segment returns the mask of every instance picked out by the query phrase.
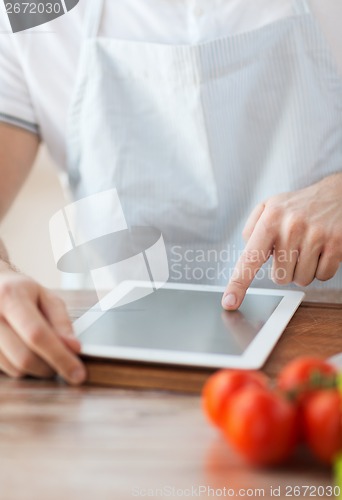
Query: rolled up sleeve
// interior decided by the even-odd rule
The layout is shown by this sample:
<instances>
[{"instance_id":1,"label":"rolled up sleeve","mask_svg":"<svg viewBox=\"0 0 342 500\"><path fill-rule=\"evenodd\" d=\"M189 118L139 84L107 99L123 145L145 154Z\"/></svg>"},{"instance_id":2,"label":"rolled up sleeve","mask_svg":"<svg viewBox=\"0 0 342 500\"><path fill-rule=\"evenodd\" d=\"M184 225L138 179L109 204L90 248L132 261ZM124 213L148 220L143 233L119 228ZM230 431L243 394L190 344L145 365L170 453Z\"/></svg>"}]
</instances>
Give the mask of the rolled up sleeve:
<instances>
[{"instance_id":1,"label":"rolled up sleeve","mask_svg":"<svg viewBox=\"0 0 342 500\"><path fill-rule=\"evenodd\" d=\"M39 128L30 96L25 80L25 74L17 50L14 37L27 35L12 34L5 10L3 2L1 2L0 7L0 122L8 123L30 131L39 135Z\"/></svg>"}]
</instances>

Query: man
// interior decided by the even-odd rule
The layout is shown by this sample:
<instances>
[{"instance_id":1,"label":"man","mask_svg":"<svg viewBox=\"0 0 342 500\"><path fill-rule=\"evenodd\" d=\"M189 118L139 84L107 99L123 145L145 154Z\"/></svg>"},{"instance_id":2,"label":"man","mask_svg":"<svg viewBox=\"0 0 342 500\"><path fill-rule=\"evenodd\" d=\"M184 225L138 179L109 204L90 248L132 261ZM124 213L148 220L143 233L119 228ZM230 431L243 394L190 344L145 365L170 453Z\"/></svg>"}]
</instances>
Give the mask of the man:
<instances>
[{"instance_id":1,"label":"man","mask_svg":"<svg viewBox=\"0 0 342 500\"><path fill-rule=\"evenodd\" d=\"M77 199L113 187L117 187L130 225L149 225L161 228L172 260L176 248L185 267L189 249L208 255L213 250L219 253L231 245L242 251L240 232L247 217L244 235L246 242L222 299L225 309L238 309L257 271L273 255L272 276L275 283L306 286L314 280L333 280L330 286L342 286L339 268L342 257L342 54L338 24L342 14L341 2L316 0L309 4L303 0L223 0L198 2L159 0L154 2L83 0L72 12L31 33L7 34L9 27L3 5L1 9L0 68L0 166L1 170L0 213L3 217L29 173L40 141L45 141L62 171L67 173L73 196ZM47 377L57 372L73 385L83 382L86 373L76 354L79 349L64 304L50 292L14 270L3 248L0 266L0 368L9 375Z\"/></svg>"}]
</instances>

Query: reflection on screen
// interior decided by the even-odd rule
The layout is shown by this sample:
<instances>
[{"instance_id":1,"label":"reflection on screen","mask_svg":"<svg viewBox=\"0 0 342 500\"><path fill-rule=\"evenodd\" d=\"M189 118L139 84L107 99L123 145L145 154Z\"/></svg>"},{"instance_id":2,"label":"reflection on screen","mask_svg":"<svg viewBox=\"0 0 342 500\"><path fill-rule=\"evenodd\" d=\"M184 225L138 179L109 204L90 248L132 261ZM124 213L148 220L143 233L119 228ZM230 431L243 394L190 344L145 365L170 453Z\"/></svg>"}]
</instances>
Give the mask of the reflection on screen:
<instances>
[{"instance_id":1,"label":"reflection on screen","mask_svg":"<svg viewBox=\"0 0 342 500\"><path fill-rule=\"evenodd\" d=\"M282 297L259 295L247 295L239 311L231 312L224 311L221 306L221 293L216 292L181 290L174 290L164 288L157 291L135 302L107 311L90 327L81 335L80 339L83 345L93 345L127 347L176 351L204 353L239 355L243 353L281 301Z\"/></svg>"}]
</instances>

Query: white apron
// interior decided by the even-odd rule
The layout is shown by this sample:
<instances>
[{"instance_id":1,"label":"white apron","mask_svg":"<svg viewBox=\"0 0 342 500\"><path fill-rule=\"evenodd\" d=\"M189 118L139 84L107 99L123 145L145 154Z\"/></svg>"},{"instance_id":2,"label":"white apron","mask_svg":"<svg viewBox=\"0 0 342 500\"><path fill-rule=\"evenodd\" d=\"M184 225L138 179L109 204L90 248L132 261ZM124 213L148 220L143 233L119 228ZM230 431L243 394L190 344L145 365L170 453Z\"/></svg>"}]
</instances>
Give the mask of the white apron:
<instances>
[{"instance_id":1,"label":"white apron","mask_svg":"<svg viewBox=\"0 0 342 500\"><path fill-rule=\"evenodd\" d=\"M117 189L128 226L146 226L155 228L162 233L167 249L171 281L190 282L225 285L244 246L241 231L249 214L256 204L277 193L300 189L342 169L342 82L335 68L326 43L305 1L293 1L293 16L253 31L194 45L173 45L116 40L97 36L103 7L103 0L89 3L86 24L86 36L81 57L78 78L69 116L68 168L70 184L74 197L78 199L113 188ZM267 268L262 268L254 282L253 286L272 286ZM342 288L342 269L326 286ZM316 280L314 286L325 286Z\"/></svg>"}]
</instances>

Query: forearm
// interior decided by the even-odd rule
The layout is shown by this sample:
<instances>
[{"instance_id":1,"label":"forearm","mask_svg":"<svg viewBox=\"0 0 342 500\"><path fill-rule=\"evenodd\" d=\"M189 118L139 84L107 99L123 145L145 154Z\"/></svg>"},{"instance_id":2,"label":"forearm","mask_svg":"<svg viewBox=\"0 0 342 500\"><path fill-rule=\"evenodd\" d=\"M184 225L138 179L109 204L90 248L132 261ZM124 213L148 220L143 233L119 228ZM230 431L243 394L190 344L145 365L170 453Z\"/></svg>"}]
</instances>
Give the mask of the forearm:
<instances>
[{"instance_id":1,"label":"forearm","mask_svg":"<svg viewBox=\"0 0 342 500\"><path fill-rule=\"evenodd\" d=\"M38 150L39 142L38 136L27 131L4 123L0 123L0 177L1 181L0 186L0 221L4 218L15 198L30 172ZM11 263L7 250L2 240L0 238L0 271L15 270Z\"/></svg>"},{"instance_id":2,"label":"forearm","mask_svg":"<svg viewBox=\"0 0 342 500\"><path fill-rule=\"evenodd\" d=\"M0 220L3 219L25 181L31 170L39 147L39 137L31 132L6 124L0 122L0 177L1 181L0 186ZM0 252L2 251L2 247L0 247Z\"/></svg>"}]
</instances>

